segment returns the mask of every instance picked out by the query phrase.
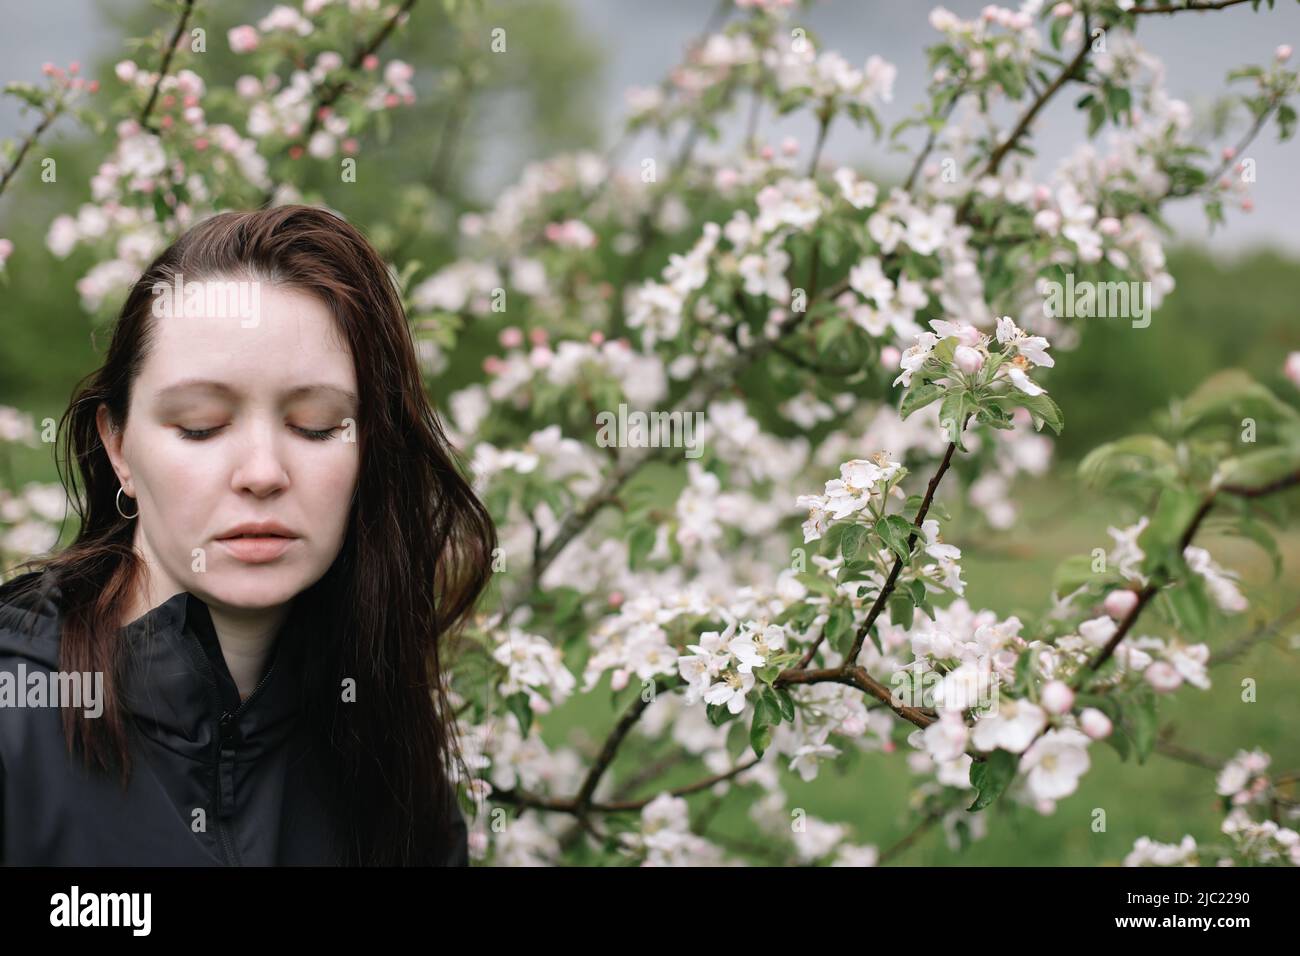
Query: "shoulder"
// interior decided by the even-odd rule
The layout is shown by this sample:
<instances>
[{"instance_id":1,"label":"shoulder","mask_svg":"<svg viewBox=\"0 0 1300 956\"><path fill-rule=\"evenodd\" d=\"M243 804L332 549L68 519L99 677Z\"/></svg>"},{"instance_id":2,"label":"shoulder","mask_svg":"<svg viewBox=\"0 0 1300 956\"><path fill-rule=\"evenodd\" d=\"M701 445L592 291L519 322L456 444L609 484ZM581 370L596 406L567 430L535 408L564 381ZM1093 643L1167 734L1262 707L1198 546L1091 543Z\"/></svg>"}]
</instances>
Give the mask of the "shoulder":
<instances>
[{"instance_id":1,"label":"shoulder","mask_svg":"<svg viewBox=\"0 0 1300 956\"><path fill-rule=\"evenodd\" d=\"M27 572L0 585L0 660L22 658L49 667L57 667L61 624L61 611L58 601L59 592L53 570Z\"/></svg>"}]
</instances>

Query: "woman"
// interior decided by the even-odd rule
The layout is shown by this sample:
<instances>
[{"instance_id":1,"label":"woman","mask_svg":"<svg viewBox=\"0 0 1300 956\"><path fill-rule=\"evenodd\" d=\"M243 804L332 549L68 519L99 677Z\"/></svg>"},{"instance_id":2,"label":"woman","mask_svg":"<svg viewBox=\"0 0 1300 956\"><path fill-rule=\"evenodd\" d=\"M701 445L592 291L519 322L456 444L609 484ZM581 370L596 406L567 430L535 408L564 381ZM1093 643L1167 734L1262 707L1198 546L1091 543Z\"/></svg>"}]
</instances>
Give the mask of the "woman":
<instances>
[{"instance_id":1,"label":"woman","mask_svg":"<svg viewBox=\"0 0 1300 956\"><path fill-rule=\"evenodd\" d=\"M127 296L103 367L82 383L61 423L64 465L75 461L86 491L81 502L73 469L63 478L82 522L76 540L61 553L28 563L0 591L0 856L5 864L209 865L214 864L467 864L466 828L456 795L454 720L445 697L445 646L486 585L496 537L489 516L467 483L427 398L398 293L382 259L357 230L330 212L302 205L217 215L193 227L155 260Z\"/></svg>"}]
</instances>

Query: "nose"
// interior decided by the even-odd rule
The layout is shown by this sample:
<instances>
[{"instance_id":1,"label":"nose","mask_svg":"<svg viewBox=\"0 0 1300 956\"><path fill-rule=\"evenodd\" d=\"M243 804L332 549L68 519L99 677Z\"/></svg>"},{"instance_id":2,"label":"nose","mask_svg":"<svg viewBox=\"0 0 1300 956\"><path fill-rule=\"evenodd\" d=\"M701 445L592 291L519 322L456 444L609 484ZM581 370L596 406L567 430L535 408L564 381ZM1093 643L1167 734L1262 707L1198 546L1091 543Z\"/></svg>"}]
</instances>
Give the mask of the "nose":
<instances>
[{"instance_id":1,"label":"nose","mask_svg":"<svg viewBox=\"0 0 1300 956\"><path fill-rule=\"evenodd\" d=\"M272 425L258 423L250 425L247 431L246 440L236 446L238 459L232 474L232 488L237 492L250 492L259 497L268 497L288 487L290 480L285 464L283 448L280 443L281 439Z\"/></svg>"}]
</instances>

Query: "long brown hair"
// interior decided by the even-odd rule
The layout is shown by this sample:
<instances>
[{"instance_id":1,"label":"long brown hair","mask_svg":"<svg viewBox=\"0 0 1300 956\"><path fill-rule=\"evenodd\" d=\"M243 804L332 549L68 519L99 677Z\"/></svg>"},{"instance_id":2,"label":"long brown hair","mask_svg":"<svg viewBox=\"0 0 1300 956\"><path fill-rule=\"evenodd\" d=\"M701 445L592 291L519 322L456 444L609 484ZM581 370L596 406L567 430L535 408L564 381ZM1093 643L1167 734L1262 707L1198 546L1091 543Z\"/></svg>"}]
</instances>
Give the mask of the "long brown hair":
<instances>
[{"instance_id":1,"label":"long brown hair","mask_svg":"<svg viewBox=\"0 0 1300 956\"><path fill-rule=\"evenodd\" d=\"M104 402L116 428L125 428L132 387L149 350L154 284L222 278L260 281L309 293L327 304L354 358L360 403L357 425L360 458L358 483L341 552L325 576L294 601L294 616L310 615L310 653L304 656L304 715L326 756L345 864L421 864L442 858L455 799L450 763L458 757L454 719L445 695L441 653L486 587L497 536L488 513L474 493L427 397L399 292L382 258L357 229L328 211L298 204L253 211L220 213L194 226L159 255L133 286L121 310L103 366L82 381L60 423L58 471L81 523L77 538L65 550L26 565L55 571L62 596L61 669L104 673L106 703L102 719L88 720L69 707L62 715L70 753L77 747L88 766L129 779L130 763L124 714L118 697L118 628L144 564L133 548L134 525L114 505L119 483L97 431L95 410ZM343 679L356 679L355 703L340 701ZM86 492L79 495L78 470Z\"/></svg>"}]
</instances>

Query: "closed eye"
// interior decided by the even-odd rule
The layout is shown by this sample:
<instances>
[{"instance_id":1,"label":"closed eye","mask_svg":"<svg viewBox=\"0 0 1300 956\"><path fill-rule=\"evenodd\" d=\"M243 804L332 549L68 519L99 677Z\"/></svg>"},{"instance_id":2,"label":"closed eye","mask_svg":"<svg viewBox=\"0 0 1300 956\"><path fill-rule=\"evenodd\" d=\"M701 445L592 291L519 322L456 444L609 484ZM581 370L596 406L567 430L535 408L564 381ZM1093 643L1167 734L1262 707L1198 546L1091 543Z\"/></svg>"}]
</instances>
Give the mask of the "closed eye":
<instances>
[{"instance_id":1,"label":"closed eye","mask_svg":"<svg viewBox=\"0 0 1300 956\"><path fill-rule=\"evenodd\" d=\"M180 434L183 439L194 441L201 441L209 438L226 426L216 426L205 429L187 429L177 425ZM339 430L341 426L335 426L325 429L310 429L292 426L294 430L307 439L317 441L324 441L330 439L334 433Z\"/></svg>"}]
</instances>

